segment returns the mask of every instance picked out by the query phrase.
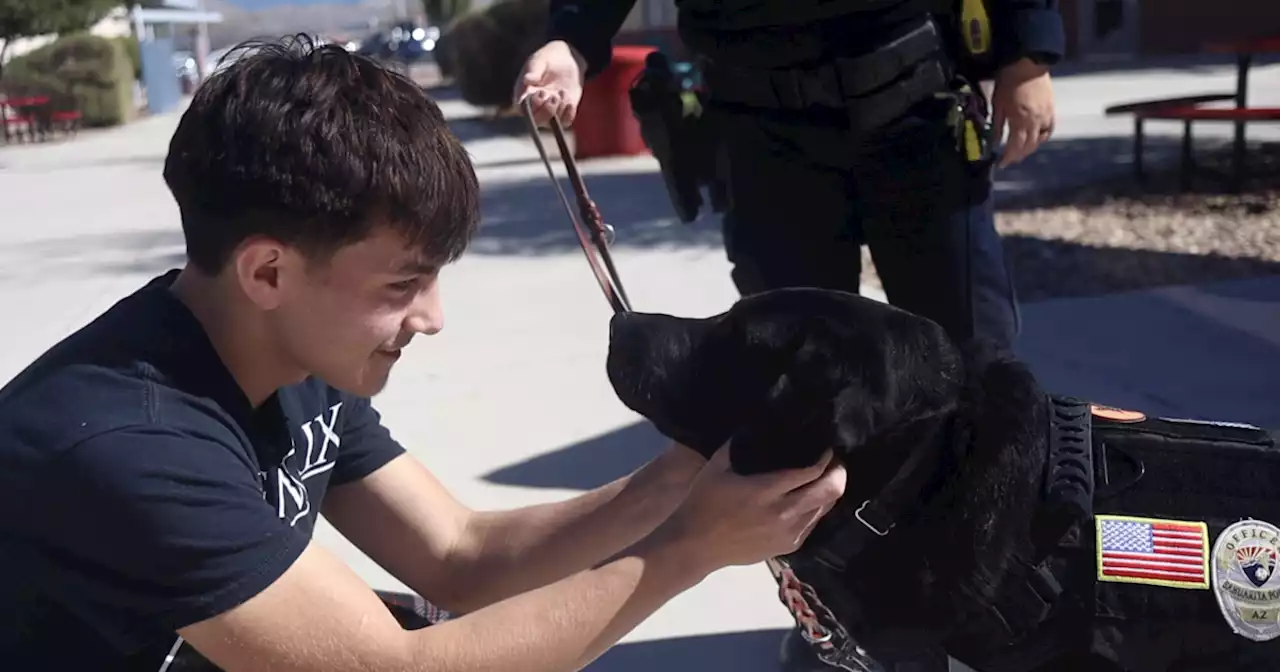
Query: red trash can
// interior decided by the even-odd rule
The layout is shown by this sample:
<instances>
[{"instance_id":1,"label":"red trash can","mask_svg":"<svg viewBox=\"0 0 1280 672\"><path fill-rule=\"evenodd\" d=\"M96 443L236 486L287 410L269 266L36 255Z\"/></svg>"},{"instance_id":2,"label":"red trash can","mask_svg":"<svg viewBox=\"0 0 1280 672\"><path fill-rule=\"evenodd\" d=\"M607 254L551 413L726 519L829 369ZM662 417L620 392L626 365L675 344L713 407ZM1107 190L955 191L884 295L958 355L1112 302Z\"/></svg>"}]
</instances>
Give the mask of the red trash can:
<instances>
[{"instance_id":1,"label":"red trash can","mask_svg":"<svg viewBox=\"0 0 1280 672\"><path fill-rule=\"evenodd\" d=\"M574 159L641 154L649 151L641 136L639 124L632 113L629 97L629 91L635 79L644 69L645 59L648 54L658 50L655 46L621 45L613 47L611 63L600 73L585 83L582 99L572 129L575 143Z\"/></svg>"}]
</instances>

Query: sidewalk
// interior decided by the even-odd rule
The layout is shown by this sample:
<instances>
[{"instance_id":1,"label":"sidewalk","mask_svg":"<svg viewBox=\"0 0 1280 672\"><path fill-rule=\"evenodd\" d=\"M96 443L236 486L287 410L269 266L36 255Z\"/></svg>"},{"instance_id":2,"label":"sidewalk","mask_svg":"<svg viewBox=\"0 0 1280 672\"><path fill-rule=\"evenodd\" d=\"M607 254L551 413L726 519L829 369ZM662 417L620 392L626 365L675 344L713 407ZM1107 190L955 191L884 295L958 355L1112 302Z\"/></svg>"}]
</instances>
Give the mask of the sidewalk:
<instances>
[{"instance_id":1,"label":"sidewalk","mask_svg":"<svg viewBox=\"0 0 1280 672\"><path fill-rule=\"evenodd\" d=\"M407 350L389 387L376 403L396 435L470 506L492 509L559 499L622 475L662 447L663 440L617 401L604 374L610 308L602 297L532 143L516 123L510 135L493 137L486 125L468 121L469 107L449 100L442 104L473 155L483 186L484 224L472 252L441 276L448 327ZM0 148L0 190L5 202L7 226L0 227L0 306L24 328L7 330L0 353L0 375L6 380L38 353L156 273L183 262L178 214L159 174L176 117L171 114L61 145ZM1280 426L1280 277L1208 287L1173 288L1093 299L1042 302L1025 306L1024 353L1052 388L1159 413L1208 416ZM675 218L650 156L583 162L587 187L618 235L615 258L636 309L690 315L721 313L736 299L715 217L684 226ZM775 670L777 644L790 622L766 569L759 566L724 570L667 605L591 668L593 672L705 669L763 672ZM1086 173L1127 170L1129 121L1102 119L1101 107L1116 101L1229 85L1233 74L1223 68L1154 75L1109 73L1063 77L1057 84L1060 114L1057 137L1030 162L1001 176L1001 189L1052 188ZM375 587L401 586L323 524L317 535ZM1280 95L1280 69L1256 67L1252 87L1256 100ZM1274 131L1258 126L1251 139Z\"/></svg>"}]
</instances>

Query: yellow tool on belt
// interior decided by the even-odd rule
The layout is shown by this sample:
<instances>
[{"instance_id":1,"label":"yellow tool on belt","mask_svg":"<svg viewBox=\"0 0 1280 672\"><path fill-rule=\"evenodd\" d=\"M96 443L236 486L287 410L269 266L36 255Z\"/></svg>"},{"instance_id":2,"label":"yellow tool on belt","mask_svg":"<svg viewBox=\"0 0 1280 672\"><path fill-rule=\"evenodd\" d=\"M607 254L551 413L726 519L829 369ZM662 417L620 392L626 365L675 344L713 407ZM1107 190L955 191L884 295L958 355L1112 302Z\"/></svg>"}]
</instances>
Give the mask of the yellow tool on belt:
<instances>
[{"instance_id":1,"label":"yellow tool on belt","mask_svg":"<svg viewBox=\"0 0 1280 672\"><path fill-rule=\"evenodd\" d=\"M964 124L964 148L967 160L971 162L976 162L984 158L984 153L983 144L979 136L979 132L975 123L972 119L965 119Z\"/></svg>"},{"instance_id":2,"label":"yellow tool on belt","mask_svg":"<svg viewBox=\"0 0 1280 672\"><path fill-rule=\"evenodd\" d=\"M971 56L987 55L991 47L991 30L989 17L984 0L961 0L962 4L960 17L961 31L966 48Z\"/></svg>"},{"instance_id":3,"label":"yellow tool on belt","mask_svg":"<svg viewBox=\"0 0 1280 672\"><path fill-rule=\"evenodd\" d=\"M951 105L948 116L948 124L953 130L958 150L963 152L967 160L973 164L987 159L989 125L984 111L980 109L979 92L973 90L968 83L961 83L952 90L939 96L950 99Z\"/></svg>"},{"instance_id":4,"label":"yellow tool on belt","mask_svg":"<svg viewBox=\"0 0 1280 672\"><path fill-rule=\"evenodd\" d=\"M955 117L957 141L969 162L978 162L986 157L988 146L985 110L974 109L974 100L982 94L971 89L966 82L956 93L959 108ZM958 25L967 58L976 63L987 63L992 54L992 32L990 19L985 0L951 0L960 4Z\"/></svg>"}]
</instances>

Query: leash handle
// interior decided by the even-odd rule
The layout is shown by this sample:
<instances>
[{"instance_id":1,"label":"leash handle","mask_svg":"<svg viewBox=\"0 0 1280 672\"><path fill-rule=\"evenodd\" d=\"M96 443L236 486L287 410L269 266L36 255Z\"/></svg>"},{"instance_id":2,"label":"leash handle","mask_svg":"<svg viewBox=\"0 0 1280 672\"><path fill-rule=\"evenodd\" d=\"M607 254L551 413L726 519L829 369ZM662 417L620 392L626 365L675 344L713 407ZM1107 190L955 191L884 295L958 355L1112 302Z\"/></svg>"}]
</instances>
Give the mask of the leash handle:
<instances>
[{"instance_id":1,"label":"leash handle","mask_svg":"<svg viewBox=\"0 0 1280 672\"><path fill-rule=\"evenodd\" d=\"M612 259L609 248L614 239L614 229L604 221L597 206L590 197L568 146L562 125L556 117L551 118L551 127L577 201L576 212L560 184L543 143L535 120L531 101L526 97L521 103L531 135L546 168L551 181L574 228L580 245L605 296L615 313L631 312L631 305Z\"/></svg>"}]
</instances>

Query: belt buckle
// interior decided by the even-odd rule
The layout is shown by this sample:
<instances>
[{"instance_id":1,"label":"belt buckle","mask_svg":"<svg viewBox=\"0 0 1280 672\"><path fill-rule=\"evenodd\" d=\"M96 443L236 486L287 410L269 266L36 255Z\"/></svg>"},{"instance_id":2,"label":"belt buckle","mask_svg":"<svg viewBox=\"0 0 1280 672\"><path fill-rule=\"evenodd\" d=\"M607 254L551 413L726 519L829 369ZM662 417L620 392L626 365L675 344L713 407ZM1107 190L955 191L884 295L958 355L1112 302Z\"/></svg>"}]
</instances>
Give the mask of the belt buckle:
<instances>
[{"instance_id":1,"label":"belt buckle","mask_svg":"<svg viewBox=\"0 0 1280 672\"><path fill-rule=\"evenodd\" d=\"M864 518L863 513L864 509L870 504L870 499L862 503L856 510L854 514L856 519L864 525L868 529L878 536L882 537L887 536L894 526L892 522L883 532L870 522Z\"/></svg>"}]
</instances>

